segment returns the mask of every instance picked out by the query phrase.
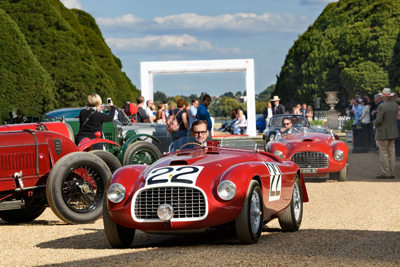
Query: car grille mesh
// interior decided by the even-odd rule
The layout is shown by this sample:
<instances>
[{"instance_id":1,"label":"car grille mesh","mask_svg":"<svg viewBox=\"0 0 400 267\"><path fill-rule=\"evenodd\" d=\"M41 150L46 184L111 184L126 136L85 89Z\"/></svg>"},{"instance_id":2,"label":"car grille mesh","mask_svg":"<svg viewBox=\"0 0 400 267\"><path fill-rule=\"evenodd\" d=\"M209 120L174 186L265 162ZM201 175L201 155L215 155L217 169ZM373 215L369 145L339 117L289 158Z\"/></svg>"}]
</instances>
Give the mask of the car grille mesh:
<instances>
[{"instance_id":1,"label":"car grille mesh","mask_svg":"<svg viewBox=\"0 0 400 267\"><path fill-rule=\"evenodd\" d=\"M301 153L296 153L291 157L291 161L297 164L299 168L327 168L329 164L329 161L327 155L323 153L319 152L299 152Z\"/></svg>"},{"instance_id":2,"label":"car grille mesh","mask_svg":"<svg viewBox=\"0 0 400 267\"><path fill-rule=\"evenodd\" d=\"M136 198L135 207L135 216L139 219L158 219L157 212L158 207L162 204L167 204L173 207L174 213L173 218L199 218L205 215L206 209L205 197L198 189L182 187L164 187L162 188L153 188L142 191Z\"/></svg>"}]
</instances>

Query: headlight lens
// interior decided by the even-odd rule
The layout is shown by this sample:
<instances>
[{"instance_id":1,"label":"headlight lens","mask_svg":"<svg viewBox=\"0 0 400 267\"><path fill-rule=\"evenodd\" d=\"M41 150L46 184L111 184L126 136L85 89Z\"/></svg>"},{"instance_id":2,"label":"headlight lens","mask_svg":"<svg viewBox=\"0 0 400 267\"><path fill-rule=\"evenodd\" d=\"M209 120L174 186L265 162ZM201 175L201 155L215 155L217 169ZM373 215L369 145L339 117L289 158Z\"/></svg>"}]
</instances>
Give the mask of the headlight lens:
<instances>
[{"instance_id":1,"label":"headlight lens","mask_svg":"<svg viewBox=\"0 0 400 267\"><path fill-rule=\"evenodd\" d=\"M269 141L273 141L275 136L276 135L272 134L269 136Z\"/></svg>"},{"instance_id":2,"label":"headlight lens","mask_svg":"<svg viewBox=\"0 0 400 267\"><path fill-rule=\"evenodd\" d=\"M231 200L236 194L236 187L234 183L228 180L227 180L220 183L217 190L219 197L224 200Z\"/></svg>"},{"instance_id":3,"label":"headlight lens","mask_svg":"<svg viewBox=\"0 0 400 267\"><path fill-rule=\"evenodd\" d=\"M344 152L340 150L336 150L338 151L335 151L334 156L335 160L340 161L342 161L344 158Z\"/></svg>"},{"instance_id":4,"label":"headlight lens","mask_svg":"<svg viewBox=\"0 0 400 267\"><path fill-rule=\"evenodd\" d=\"M273 154L281 159L283 158L283 154L282 151L276 150Z\"/></svg>"},{"instance_id":5,"label":"headlight lens","mask_svg":"<svg viewBox=\"0 0 400 267\"><path fill-rule=\"evenodd\" d=\"M164 221L170 221L172 219L173 215L173 207L167 204L163 204L158 207L157 214L160 219Z\"/></svg>"},{"instance_id":6,"label":"headlight lens","mask_svg":"<svg viewBox=\"0 0 400 267\"><path fill-rule=\"evenodd\" d=\"M107 196L110 201L114 203L119 203L125 198L126 192L125 187L118 183L113 183L115 184L111 184L107 192Z\"/></svg>"}]
</instances>

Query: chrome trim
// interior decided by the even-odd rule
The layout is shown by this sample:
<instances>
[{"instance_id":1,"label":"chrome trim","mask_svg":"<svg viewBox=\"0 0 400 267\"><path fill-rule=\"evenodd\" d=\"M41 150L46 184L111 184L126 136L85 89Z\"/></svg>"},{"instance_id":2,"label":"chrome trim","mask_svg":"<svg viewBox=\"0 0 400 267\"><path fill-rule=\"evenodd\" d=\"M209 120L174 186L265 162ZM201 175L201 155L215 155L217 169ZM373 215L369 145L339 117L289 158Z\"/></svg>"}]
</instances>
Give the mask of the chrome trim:
<instances>
[{"instance_id":1,"label":"chrome trim","mask_svg":"<svg viewBox=\"0 0 400 267\"><path fill-rule=\"evenodd\" d=\"M310 168L325 169L329 167L329 157L328 155L321 152L308 151L304 152L300 152L296 153L291 156L290 160L298 165L299 168L304 169Z\"/></svg>"}]
</instances>

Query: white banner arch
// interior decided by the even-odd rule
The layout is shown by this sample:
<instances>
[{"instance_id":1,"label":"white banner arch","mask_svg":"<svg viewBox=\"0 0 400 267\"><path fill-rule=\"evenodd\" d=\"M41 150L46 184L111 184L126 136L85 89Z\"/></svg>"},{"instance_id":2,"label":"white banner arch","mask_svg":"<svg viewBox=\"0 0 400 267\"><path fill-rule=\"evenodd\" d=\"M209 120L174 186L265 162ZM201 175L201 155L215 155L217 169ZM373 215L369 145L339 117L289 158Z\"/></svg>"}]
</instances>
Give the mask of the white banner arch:
<instances>
[{"instance_id":1,"label":"white banner arch","mask_svg":"<svg viewBox=\"0 0 400 267\"><path fill-rule=\"evenodd\" d=\"M248 123L247 130L247 134L250 136L257 136L256 129L255 91L254 74L254 59L237 59L233 60L215 60L193 61L171 61L149 62L141 62L141 93L145 100L154 100L153 81L153 74L170 74L193 73L224 72L237 72L242 71L246 72L246 84L247 106Z\"/></svg>"}]
</instances>

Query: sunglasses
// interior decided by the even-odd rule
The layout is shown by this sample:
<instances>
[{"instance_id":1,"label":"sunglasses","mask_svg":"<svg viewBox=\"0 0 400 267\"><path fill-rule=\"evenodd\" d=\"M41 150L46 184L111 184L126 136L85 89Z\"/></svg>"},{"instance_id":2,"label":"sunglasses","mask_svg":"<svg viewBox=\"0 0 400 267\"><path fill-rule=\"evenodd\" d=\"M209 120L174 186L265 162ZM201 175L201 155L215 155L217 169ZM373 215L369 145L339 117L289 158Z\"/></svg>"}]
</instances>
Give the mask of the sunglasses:
<instances>
[{"instance_id":1,"label":"sunglasses","mask_svg":"<svg viewBox=\"0 0 400 267\"><path fill-rule=\"evenodd\" d=\"M206 131L192 131L192 133L194 133L196 135L203 135L207 133L207 129Z\"/></svg>"},{"instance_id":2,"label":"sunglasses","mask_svg":"<svg viewBox=\"0 0 400 267\"><path fill-rule=\"evenodd\" d=\"M291 124L289 123L282 123L283 126Z\"/></svg>"}]
</instances>

